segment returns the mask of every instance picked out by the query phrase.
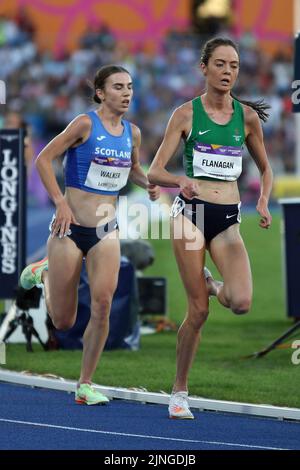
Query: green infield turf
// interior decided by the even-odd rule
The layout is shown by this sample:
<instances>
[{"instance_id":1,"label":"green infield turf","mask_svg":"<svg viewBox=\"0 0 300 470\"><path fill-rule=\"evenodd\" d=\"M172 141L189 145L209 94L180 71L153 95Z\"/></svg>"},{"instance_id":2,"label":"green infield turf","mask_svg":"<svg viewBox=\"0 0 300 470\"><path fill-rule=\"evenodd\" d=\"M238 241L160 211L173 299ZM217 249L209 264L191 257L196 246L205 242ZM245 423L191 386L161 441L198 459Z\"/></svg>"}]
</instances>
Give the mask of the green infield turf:
<instances>
[{"instance_id":1,"label":"green infield turf","mask_svg":"<svg viewBox=\"0 0 300 470\"><path fill-rule=\"evenodd\" d=\"M293 365L291 359L294 350L288 345L285 349L276 349L261 359L242 359L247 355L262 349L274 340L293 324L286 316L282 275L280 217L275 215L272 227L268 230L262 230L258 225L258 215L244 215L241 230L250 257L254 283L254 298L251 312L244 316L236 316L218 304L215 298L210 301L210 315L204 329L201 343L190 376L189 390L191 395L219 399L287 406L300 407L299 387L300 365ZM170 392L175 371L176 332L168 331L141 337L141 349L135 352L121 350L105 352L94 376L94 382L104 385L145 388L150 391L159 391ZM40 373L51 373L67 378L78 379L82 351L65 351L43 352L38 345L34 345L34 353L26 353L24 345L8 344L7 349L7 369L28 370ZM154 265L145 271L145 275L166 276L168 280L168 317L179 325L184 316L186 300L169 240L152 241L157 256ZM300 330L287 342L291 343L296 339L300 339ZM206 265L218 276L209 259Z\"/></svg>"}]
</instances>

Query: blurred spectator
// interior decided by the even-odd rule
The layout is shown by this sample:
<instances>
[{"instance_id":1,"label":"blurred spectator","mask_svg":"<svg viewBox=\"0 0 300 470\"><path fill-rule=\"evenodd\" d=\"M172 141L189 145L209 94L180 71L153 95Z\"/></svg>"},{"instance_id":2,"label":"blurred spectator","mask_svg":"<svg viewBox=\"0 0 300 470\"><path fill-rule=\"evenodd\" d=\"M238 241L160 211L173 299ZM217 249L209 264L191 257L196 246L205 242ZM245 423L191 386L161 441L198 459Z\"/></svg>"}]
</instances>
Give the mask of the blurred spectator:
<instances>
[{"instance_id":1,"label":"blurred spectator","mask_svg":"<svg viewBox=\"0 0 300 470\"><path fill-rule=\"evenodd\" d=\"M55 135L61 131L76 115L92 107L92 93L89 89L86 77L93 77L96 70L104 64L117 63L129 69L134 81L134 98L128 118L142 127L142 141L141 160L146 166L151 161L163 137L163 132L173 109L190 98L204 91L204 81L198 66L203 43L207 38L187 32L181 33L172 30L165 40L164 47L155 54L140 50L133 56L123 43L118 42L108 27L97 23L91 23L81 39L77 50L62 57L55 57L49 52L40 54L33 41L34 27L28 19L25 11L21 11L15 23L2 17L0 21L0 45L1 79L7 80L7 102L9 106L22 112L31 126L36 148L43 146ZM264 126L265 144L275 174L294 171L295 165L294 157L295 133L291 109L290 86L292 79L292 54L287 55L279 51L273 58L266 55L261 49L254 36L249 31L239 41L240 47L241 67L238 82L234 90L236 95L242 98L258 99L263 98L272 106L269 120ZM245 166L246 170L242 184L242 190L253 194L258 174L254 164L245 156ZM180 171L182 151L178 149L177 156L170 163L173 169ZM229 31L222 31L222 35L232 36Z\"/></svg>"},{"instance_id":2,"label":"blurred spectator","mask_svg":"<svg viewBox=\"0 0 300 470\"><path fill-rule=\"evenodd\" d=\"M30 128L23 119L20 113L13 111L9 111L5 114L3 124L3 128L8 129L24 129L25 133L24 144L24 154L25 162L27 170L27 175L30 176L32 168L33 157L34 155L32 143L31 132Z\"/></svg>"},{"instance_id":3,"label":"blurred spectator","mask_svg":"<svg viewBox=\"0 0 300 470\"><path fill-rule=\"evenodd\" d=\"M100 25L95 22L89 25L86 32L82 37L80 43L83 49L97 48L107 50L112 50L115 48L116 44L115 38L107 25Z\"/></svg>"},{"instance_id":4,"label":"blurred spectator","mask_svg":"<svg viewBox=\"0 0 300 470\"><path fill-rule=\"evenodd\" d=\"M23 35L23 40L32 40L35 32L35 27L27 13L26 9L24 6L20 6L22 7L19 7L17 15L15 19L15 22L20 31L22 31Z\"/></svg>"}]
</instances>

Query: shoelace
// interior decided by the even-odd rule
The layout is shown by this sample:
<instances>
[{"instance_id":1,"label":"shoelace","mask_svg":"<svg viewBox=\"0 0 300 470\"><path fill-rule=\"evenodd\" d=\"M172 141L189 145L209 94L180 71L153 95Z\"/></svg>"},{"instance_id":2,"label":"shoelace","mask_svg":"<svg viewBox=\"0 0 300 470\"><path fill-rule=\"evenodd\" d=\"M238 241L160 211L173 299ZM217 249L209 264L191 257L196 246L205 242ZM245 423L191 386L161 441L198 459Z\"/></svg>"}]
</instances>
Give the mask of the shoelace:
<instances>
[{"instance_id":1,"label":"shoelace","mask_svg":"<svg viewBox=\"0 0 300 470\"><path fill-rule=\"evenodd\" d=\"M178 406L182 406L180 407L184 408L188 406L187 400L187 397L185 395L177 394L176 397L176 405Z\"/></svg>"}]
</instances>

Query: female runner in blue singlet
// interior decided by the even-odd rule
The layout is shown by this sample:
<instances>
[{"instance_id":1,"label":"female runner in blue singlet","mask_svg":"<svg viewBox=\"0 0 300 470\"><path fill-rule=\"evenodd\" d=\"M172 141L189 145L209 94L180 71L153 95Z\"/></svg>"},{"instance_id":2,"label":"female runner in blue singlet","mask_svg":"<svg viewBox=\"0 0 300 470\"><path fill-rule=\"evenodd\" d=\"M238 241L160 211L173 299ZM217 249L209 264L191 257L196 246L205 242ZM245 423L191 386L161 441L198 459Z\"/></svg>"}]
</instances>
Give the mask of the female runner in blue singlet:
<instances>
[{"instance_id":1,"label":"female runner in blue singlet","mask_svg":"<svg viewBox=\"0 0 300 470\"><path fill-rule=\"evenodd\" d=\"M83 258L85 256L91 296L91 316L83 337L83 354L81 372L75 396L76 402L90 404L106 403L108 399L91 386L91 380L106 341L109 329L109 316L113 295L117 286L120 261L120 246L118 236L118 226L115 215L115 208L118 192L126 185L128 177L131 181L147 190L152 201L159 197L159 187L149 184L139 162L139 150L141 142L141 134L138 127L123 119L132 99L132 79L128 71L122 67L112 65L102 67L95 76L94 85L95 90L94 101L100 105L96 110L78 116L42 150L37 159L36 164L41 178L56 207L56 213L50 226L51 232L48 242L48 257L44 260L27 266L20 277L21 284L26 290L42 282L45 288L45 294L48 311L55 327L63 330L71 328L75 323L77 311L77 292ZM64 196L59 188L52 166L52 161L61 155L66 151L65 185L66 189Z\"/></svg>"}]
</instances>

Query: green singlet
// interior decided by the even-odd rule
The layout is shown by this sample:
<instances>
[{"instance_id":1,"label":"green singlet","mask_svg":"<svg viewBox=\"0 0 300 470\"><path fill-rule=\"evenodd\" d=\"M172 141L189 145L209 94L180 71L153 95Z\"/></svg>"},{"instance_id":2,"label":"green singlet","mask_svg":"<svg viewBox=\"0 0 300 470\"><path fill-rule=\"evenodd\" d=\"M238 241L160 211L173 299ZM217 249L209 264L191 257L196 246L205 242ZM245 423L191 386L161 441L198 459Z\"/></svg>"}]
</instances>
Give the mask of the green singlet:
<instances>
[{"instance_id":1,"label":"green singlet","mask_svg":"<svg viewBox=\"0 0 300 470\"><path fill-rule=\"evenodd\" d=\"M192 100L193 112L192 129L185 143L184 160L186 175L192 178L215 180L233 181L237 180L241 173L242 169L242 147L245 141L244 120L244 113L241 103L233 98L233 107L234 111L230 120L227 124L218 124L211 120L204 108L200 96Z\"/></svg>"}]
</instances>

